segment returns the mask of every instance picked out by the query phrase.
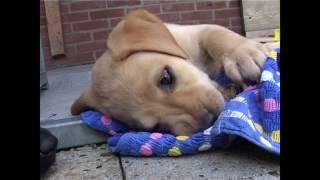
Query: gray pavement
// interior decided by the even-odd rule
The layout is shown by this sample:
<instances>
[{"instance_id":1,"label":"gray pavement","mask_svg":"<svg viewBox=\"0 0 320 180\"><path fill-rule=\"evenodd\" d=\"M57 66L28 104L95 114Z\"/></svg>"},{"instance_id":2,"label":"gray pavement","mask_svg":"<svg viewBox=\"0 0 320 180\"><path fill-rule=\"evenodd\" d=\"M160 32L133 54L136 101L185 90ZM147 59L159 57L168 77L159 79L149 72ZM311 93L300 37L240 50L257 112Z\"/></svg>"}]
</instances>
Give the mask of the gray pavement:
<instances>
[{"instance_id":1,"label":"gray pavement","mask_svg":"<svg viewBox=\"0 0 320 180\"><path fill-rule=\"evenodd\" d=\"M73 116L70 113L70 108L71 104L83 91L89 84L90 80L90 70L93 65L83 65L81 66L68 67L50 71L48 71L48 89L41 91L40 97L40 121L56 120L69 118Z\"/></svg>"},{"instance_id":2,"label":"gray pavement","mask_svg":"<svg viewBox=\"0 0 320 180\"><path fill-rule=\"evenodd\" d=\"M73 148L69 150L60 151L57 154L55 163L51 166L47 173L42 177L42 180L86 180L95 179L99 180L110 179L116 179L114 180L122 179L122 175L120 170L119 159L118 157L111 154L109 148L105 145L89 145L77 148Z\"/></svg>"},{"instance_id":3,"label":"gray pavement","mask_svg":"<svg viewBox=\"0 0 320 180\"><path fill-rule=\"evenodd\" d=\"M280 172L279 157L270 154L251 144L246 143L241 145L224 150L217 150L201 153L195 155L176 157L167 157L163 158L159 157L120 157L111 153L109 148L106 144L94 145L89 145L58 152L56 161L41 180L83 180L90 179L105 180L113 179L140 180L179 180L184 179L197 180L212 179L240 180L244 179L269 180L275 180L280 179Z\"/></svg>"},{"instance_id":4,"label":"gray pavement","mask_svg":"<svg viewBox=\"0 0 320 180\"><path fill-rule=\"evenodd\" d=\"M123 165L126 179L138 179L142 180L157 179L172 179L176 180L185 179L227 179L271 179L279 179L279 160L275 157L253 146L248 144L245 144L238 147L226 150L219 150L201 153L189 156L183 156L176 158L169 157L167 158L148 158L126 157L121 158Z\"/></svg>"}]
</instances>

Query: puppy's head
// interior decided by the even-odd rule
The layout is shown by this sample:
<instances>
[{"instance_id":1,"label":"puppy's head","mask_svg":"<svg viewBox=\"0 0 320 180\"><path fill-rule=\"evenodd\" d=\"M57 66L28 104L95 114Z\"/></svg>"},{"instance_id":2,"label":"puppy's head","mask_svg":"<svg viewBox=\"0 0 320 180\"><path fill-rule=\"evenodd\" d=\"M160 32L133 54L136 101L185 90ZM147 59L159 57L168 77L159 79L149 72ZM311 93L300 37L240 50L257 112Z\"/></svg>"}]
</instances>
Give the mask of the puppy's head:
<instances>
[{"instance_id":1,"label":"puppy's head","mask_svg":"<svg viewBox=\"0 0 320 180\"><path fill-rule=\"evenodd\" d=\"M180 47L161 21L161 20L145 11L141 10L130 13L124 20L119 23L111 33L108 42L108 50L96 63L92 72L92 84L72 106L72 114L78 114L87 107L95 108L114 117L135 128L145 130L157 130L171 132L177 135L189 135L201 129L207 128L223 109L224 101L222 94L217 89L218 87L209 79L207 75L190 63L188 54Z\"/></svg>"}]
</instances>

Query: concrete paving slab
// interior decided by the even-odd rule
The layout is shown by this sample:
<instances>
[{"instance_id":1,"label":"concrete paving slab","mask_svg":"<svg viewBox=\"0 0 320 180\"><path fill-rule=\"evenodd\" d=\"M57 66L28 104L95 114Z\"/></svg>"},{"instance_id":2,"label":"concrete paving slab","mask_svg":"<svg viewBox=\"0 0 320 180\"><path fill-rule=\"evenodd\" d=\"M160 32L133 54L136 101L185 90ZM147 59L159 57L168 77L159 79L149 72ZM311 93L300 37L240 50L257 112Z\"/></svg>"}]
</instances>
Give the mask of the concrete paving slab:
<instances>
[{"instance_id":1,"label":"concrete paving slab","mask_svg":"<svg viewBox=\"0 0 320 180\"><path fill-rule=\"evenodd\" d=\"M76 117L67 119L69 118L58 120L41 121L41 127L48 129L52 134L58 138L58 144L57 149L63 149L90 144L106 142L107 140L108 135L107 134L94 129L90 127L79 119L79 117Z\"/></svg>"},{"instance_id":2,"label":"concrete paving slab","mask_svg":"<svg viewBox=\"0 0 320 180\"><path fill-rule=\"evenodd\" d=\"M90 75L90 70L92 66L90 63L90 65L86 65L70 67L49 71L47 72L48 78L48 89L41 91L40 96L40 121L56 120L68 118L73 117L70 112L70 107L74 100L82 93L85 88L89 85L91 76Z\"/></svg>"},{"instance_id":3,"label":"concrete paving slab","mask_svg":"<svg viewBox=\"0 0 320 180\"><path fill-rule=\"evenodd\" d=\"M40 123L41 127L46 128L58 138L58 149L85 145L88 144L105 142L107 135L90 128L82 122L79 116L72 116L70 112L70 108L75 99L80 96L80 95L90 83L92 63L88 65L83 65L63 68L52 70L47 72L49 82L47 90L42 90L40 94Z\"/></svg>"},{"instance_id":4,"label":"concrete paving slab","mask_svg":"<svg viewBox=\"0 0 320 180\"><path fill-rule=\"evenodd\" d=\"M109 147L105 144L100 145L95 145L85 146L68 150L58 152L56 158L55 162L41 179L42 180L89 180L93 179L98 180L121 180L122 178L121 170L119 160L117 156L111 154Z\"/></svg>"},{"instance_id":5,"label":"concrete paving slab","mask_svg":"<svg viewBox=\"0 0 320 180\"><path fill-rule=\"evenodd\" d=\"M151 158L123 157L121 158L125 175L127 180L132 180L136 179L143 180L160 180L164 179L177 180L185 179L184 180L220 179L233 180L243 179L272 180L280 179L280 161L278 157L270 154L250 144L246 144L238 147L234 147L227 150L219 150L197 154L197 155L177 157L178 158Z\"/></svg>"}]
</instances>

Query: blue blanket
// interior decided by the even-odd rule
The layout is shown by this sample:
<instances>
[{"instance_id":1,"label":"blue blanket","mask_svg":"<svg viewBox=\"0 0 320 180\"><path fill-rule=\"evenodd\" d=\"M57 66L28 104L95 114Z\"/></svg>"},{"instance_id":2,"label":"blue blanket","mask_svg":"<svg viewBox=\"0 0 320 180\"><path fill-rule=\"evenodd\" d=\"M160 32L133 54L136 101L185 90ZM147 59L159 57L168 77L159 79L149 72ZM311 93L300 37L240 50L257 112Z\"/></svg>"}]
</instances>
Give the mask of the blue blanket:
<instances>
[{"instance_id":1,"label":"blue blanket","mask_svg":"<svg viewBox=\"0 0 320 180\"><path fill-rule=\"evenodd\" d=\"M275 154L280 155L280 72L278 69L280 61L280 49L271 52L264 65L260 83L249 87L239 93L232 85L231 81L223 75L218 77L216 81L223 84L233 92L237 94L232 100L226 100L225 108L213 125L204 131L196 133L191 136L175 136L171 134L165 134L158 132L139 132L131 131L126 125L115 119L94 110L89 110L81 113L81 117L84 122L93 128L109 134L108 143L111 147L113 152L123 155L134 156L180 156L186 154L193 154L210 149L225 148L239 142L244 139L257 145L263 149Z\"/></svg>"}]
</instances>

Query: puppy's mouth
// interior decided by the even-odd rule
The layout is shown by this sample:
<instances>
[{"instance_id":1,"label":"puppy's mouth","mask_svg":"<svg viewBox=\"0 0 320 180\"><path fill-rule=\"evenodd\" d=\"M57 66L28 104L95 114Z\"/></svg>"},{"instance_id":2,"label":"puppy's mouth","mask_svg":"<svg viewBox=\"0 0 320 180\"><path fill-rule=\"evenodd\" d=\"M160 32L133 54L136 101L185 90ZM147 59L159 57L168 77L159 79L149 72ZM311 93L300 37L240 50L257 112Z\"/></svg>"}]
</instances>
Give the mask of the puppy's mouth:
<instances>
[{"instance_id":1,"label":"puppy's mouth","mask_svg":"<svg viewBox=\"0 0 320 180\"><path fill-rule=\"evenodd\" d=\"M208 128L213 125L213 123L217 120L218 116L212 113L209 112L203 113L200 118L196 119L193 120L198 121L198 128L195 129L199 129L195 132L199 132L204 130ZM163 133L170 133L170 128L168 124L164 123L158 123L153 129L152 131Z\"/></svg>"}]
</instances>

